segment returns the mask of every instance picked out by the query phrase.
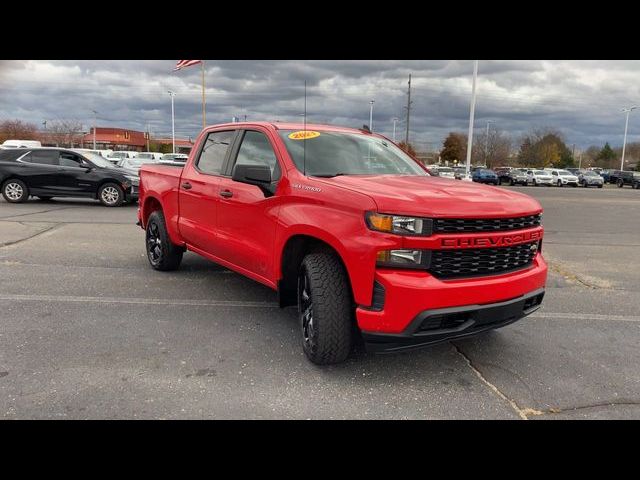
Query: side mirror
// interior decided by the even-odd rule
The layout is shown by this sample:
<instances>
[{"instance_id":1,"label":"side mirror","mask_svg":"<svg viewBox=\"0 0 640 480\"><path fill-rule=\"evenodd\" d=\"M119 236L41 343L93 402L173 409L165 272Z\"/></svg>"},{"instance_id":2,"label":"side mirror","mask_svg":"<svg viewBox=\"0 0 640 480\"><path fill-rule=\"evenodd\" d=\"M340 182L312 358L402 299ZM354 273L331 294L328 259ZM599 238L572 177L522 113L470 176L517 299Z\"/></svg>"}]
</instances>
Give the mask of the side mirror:
<instances>
[{"instance_id":1,"label":"side mirror","mask_svg":"<svg viewBox=\"0 0 640 480\"><path fill-rule=\"evenodd\" d=\"M232 180L243 183L261 186L262 185L267 185L271 183L271 170L269 166L265 165L251 165L237 164L234 168L232 176Z\"/></svg>"},{"instance_id":2,"label":"side mirror","mask_svg":"<svg viewBox=\"0 0 640 480\"><path fill-rule=\"evenodd\" d=\"M270 166L264 165L256 165L236 164L233 170L232 176L232 180L238 182L258 186L267 197L274 195L274 188L271 184L272 179Z\"/></svg>"},{"instance_id":3,"label":"side mirror","mask_svg":"<svg viewBox=\"0 0 640 480\"><path fill-rule=\"evenodd\" d=\"M89 170L93 169L93 165L92 165L87 162L82 162L80 165L81 168L84 168Z\"/></svg>"}]
</instances>

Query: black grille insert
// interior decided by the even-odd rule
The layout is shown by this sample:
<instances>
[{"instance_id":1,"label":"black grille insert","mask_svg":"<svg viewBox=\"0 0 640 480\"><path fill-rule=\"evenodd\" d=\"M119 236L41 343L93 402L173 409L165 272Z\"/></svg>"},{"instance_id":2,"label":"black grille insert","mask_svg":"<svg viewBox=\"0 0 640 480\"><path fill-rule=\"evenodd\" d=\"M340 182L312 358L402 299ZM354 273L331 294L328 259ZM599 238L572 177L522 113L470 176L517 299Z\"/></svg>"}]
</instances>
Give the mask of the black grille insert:
<instances>
[{"instance_id":1,"label":"black grille insert","mask_svg":"<svg viewBox=\"0 0 640 480\"><path fill-rule=\"evenodd\" d=\"M431 252L431 260L429 270L435 277L446 279L479 276L495 275L529 267L532 263L537 250L537 242L531 242L508 247L476 249L442 250L435 250Z\"/></svg>"},{"instance_id":2,"label":"black grille insert","mask_svg":"<svg viewBox=\"0 0 640 480\"><path fill-rule=\"evenodd\" d=\"M505 231L535 227L541 225L541 214L512 218L480 219L433 219L433 233L450 233L473 232Z\"/></svg>"}]
</instances>

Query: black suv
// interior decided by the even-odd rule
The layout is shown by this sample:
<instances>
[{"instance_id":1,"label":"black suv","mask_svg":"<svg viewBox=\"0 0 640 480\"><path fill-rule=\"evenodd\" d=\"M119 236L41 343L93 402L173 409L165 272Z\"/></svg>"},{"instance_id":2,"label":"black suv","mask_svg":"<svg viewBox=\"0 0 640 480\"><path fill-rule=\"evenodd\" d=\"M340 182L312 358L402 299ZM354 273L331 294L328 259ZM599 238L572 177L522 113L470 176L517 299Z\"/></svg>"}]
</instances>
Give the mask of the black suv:
<instances>
[{"instance_id":1,"label":"black suv","mask_svg":"<svg viewBox=\"0 0 640 480\"><path fill-rule=\"evenodd\" d=\"M510 169L496 169L495 171L498 176L500 185L505 184L512 185L528 185L528 178L525 172L521 170L516 168Z\"/></svg>"},{"instance_id":2,"label":"black suv","mask_svg":"<svg viewBox=\"0 0 640 480\"><path fill-rule=\"evenodd\" d=\"M139 177L131 174L117 167L99 155L60 148L23 148L0 150L0 183L2 194L6 201L13 203L26 202L30 196L35 196L43 200L47 200L53 197L81 197L98 199L103 205L111 207L121 205L127 201L137 200L138 194Z\"/></svg>"},{"instance_id":3,"label":"black suv","mask_svg":"<svg viewBox=\"0 0 640 480\"><path fill-rule=\"evenodd\" d=\"M640 188L640 172L626 171L621 171L618 176L617 181L617 186L621 188L626 185L630 185L632 188L636 189Z\"/></svg>"},{"instance_id":4,"label":"black suv","mask_svg":"<svg viewBox=\"0 0 640 480\"><path fill-rule=\"evenodd\" d=\"M611 184L617 184L619 179L622 172L623 171L617 170L609 170L608 182Z\"/></svg>"}]
</instances>

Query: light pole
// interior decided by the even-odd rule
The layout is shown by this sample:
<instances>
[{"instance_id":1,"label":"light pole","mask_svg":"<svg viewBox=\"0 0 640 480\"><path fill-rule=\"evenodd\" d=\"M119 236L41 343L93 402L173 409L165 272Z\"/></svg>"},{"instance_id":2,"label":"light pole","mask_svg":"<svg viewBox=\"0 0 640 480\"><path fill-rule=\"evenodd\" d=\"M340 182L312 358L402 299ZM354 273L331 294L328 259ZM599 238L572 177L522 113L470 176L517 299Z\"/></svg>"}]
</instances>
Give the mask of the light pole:
<instances>
[{"instance_id":1,"label":"light pole","mask_svg":"<svg viewBox=\"0 0 640 480\"><path fill-rule=\"evenodd\" d=\"M93 134L93 150L96 150L96 131L97 115L97 111L93 110L92 111L94 115Z\"/></svg>"},{"instance_id":2,"label":"light pole","mask_svg":"<svg viewBox=\"0 0 640 480\"><path fill-rule=\"evenodd\" d=\"M637 106L631 106L631 107L623 109L622 108L622 112L626 113L625 129L624 136L622 153L621 162L621 166L620 170L624 171L624 162L626 143L627 133L628 127L629 115L631 111L637 108Z\"/></svg>"},{"instance_id":3,"label":"light pole","mask_svg":"<svg viewBox=\"0 0 640 480\"><path fill-rule=\"evenodd\" d=\"M471 165L471 154L472 144L473 130L475 109L476 97L476 83L478 67L478 60L474 60L474 68L472 86L472 96L470 110L470 115L468 135L467 153L466 158L466 163L465 180L470 181L472 180L470 175Z\"/></svg>"},{"instance_id":4,"label":"light pole","mask_svg":"<svg viewBox=\"0 0 640 480\"><path fill-rule=\"evenodd\" d=\"M392 122L393 120L393 141L396 142L396 124L399 120L399 118L397 117L393 117Z\"/></svg>"},{"instance_id":5,"label":"light pole","mask_svg":"<svg viewBox=\"0 0 640 480\"><path fill-rule=\"evenodd\" d=\"M373 121L372 117L373 113L373 106L375 101L373 100L372 100L368 103L370 103L370 117L369 128L372 133L373 131Z\"/></svg>"},{"instance_id":6,"label":"light pole","mask_svg":"<svg viewBox=\"0 0 640 480\"><path fill-rule=\"evenodd\" d=\"M174 99L175 93L169 89L168 93L170 94L171 100L172 122L172 144L173 146L172 153L175 153L175 127L174 106Z\"/></svg>"},{"instance_id":7,"label":"light pole","mask_svg":"<svg viewBox=\"0 0 640 480\"><path fill-rule=\"evenodd\" d=\"M486 130L485 157L484 161L485 165L487 165L487 161L489 144L489 132L490 124L496 122L489 120L487 121Z\"/></svg>"}]
</instances>

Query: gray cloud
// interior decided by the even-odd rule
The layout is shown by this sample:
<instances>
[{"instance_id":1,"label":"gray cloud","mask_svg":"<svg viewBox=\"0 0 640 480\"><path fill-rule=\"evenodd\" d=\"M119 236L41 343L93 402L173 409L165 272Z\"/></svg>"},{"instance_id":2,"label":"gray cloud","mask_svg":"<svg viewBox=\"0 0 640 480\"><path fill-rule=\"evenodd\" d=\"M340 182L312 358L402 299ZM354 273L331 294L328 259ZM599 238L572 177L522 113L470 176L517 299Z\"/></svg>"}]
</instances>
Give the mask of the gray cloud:
<instances>
[{"instance_id":1,"label":"gray cloud","mask_svg":"<svg viewBox=\"0 0 640 480\"><path fill-rule=\"evenodd\" d=\"M255 120L298 121L303 110L303 83L307 81L308 121L357 126L368 123L370 99L374 99L374 130L392 136L392 117L399 117L398 138L403 138L408 73L413 74L411 140L424 146L438 147L450 130L467 131L473 66L470 60L446 61L304 61L206 61L207 119L209 124L231 121L232 115ZM200 87L200 66L172 73L176 61L0 61L0 119L18 118L40 124L44 120L67 118L78 119L88 126L92 123L92 110L98 110L98 125L144 130L149 124L153 134L169 135L171 128L169 89L176 92L176 131L181 136L196 136L201 126ZM580 148L608 141L614 145L622 144L624 121L620 108L640 100L640 61L480 61L475 133L481 133L489 119L495 122L493 127L517 136L539 126L560 129L570 144L575 143ZM629 141L640 141L640 117L630 116Z\"/></svg>"}]
</instances>

